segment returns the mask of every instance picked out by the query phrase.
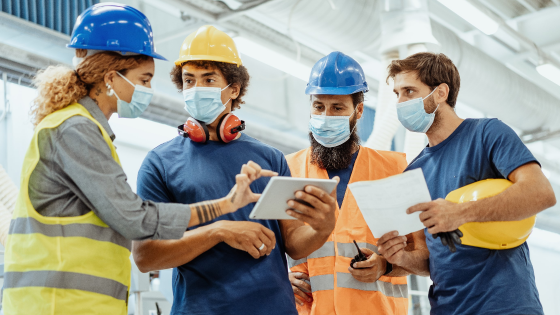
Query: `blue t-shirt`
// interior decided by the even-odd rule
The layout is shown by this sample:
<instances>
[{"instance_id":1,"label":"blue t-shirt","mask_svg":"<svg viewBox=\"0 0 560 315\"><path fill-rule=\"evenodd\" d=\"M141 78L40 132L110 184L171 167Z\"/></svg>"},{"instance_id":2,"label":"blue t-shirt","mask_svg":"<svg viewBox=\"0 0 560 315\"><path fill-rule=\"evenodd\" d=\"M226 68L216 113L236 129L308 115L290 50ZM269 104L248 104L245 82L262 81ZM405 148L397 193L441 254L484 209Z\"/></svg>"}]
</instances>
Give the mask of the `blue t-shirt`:
<instances>
[{"instance_id":1,"label":"blue t-shirt","mask_svg":"<svg viewBox=\"0 0 560 315\"><path fill-rule=\"evenodd\" d=\"M277 245L270 255L255 259L246 252L233 248L225 243L220 243L188 263L173 269L173 287L174 299L171 314L244 314L292 314L297 315L293 293L288 277L285 249L279 224L277 220L252 220L248 217L254 206L253 203L235 212L220 217L202 225L208 225L218 220L249 221L257 222L273 231L276 236ZM281 152L242 133L240 138L227 144L211 141L205 144L197 143L185 138L177 137L149 152L140 169L138 177L138 193L143 199L158 202L168 202L188 204L225 197L235 184L235 176L240 172L242 165L252 160L263 168L278 172L282 176L291 176L286 160ZM261 193L267 185L269 178L261 178L252 183L250 187L254 193ZM195 226L187 230L195 229L200 226Z\"/></svg>"},{"instance_id":2,"label":"blue t-shirt","mask_svg":"<svg viewBox=\"0 0 560 315\"><path fill-rule=\"evenodd\" d=\"M431 314L441 315L456 314L498 315L519 314L543 314L527 244L525 243L515 248L506 250L492 250L462 245L457 245L457 253L451 253L447 247L442 245L440 238L434 239L425 229L426 240L430 254L429 261L430 275L433 282L429 292ZM496 178L508 178L511 172L525 164L537 161L512 129L498 119L466 119L447 139L433 147L427 147L410 164L406 170L422 168L432 199L445 198L449 192L480 180Z\"/></svg>"},{"instance_id":3,"label":"blue t-shirt","mask_svg":"<svg viewBox=\"0 0 560 315\"><path fill-rule=\"evenodd\" d=\"M337 186L337 201L340 209L341 209L345 194L352 172L359 150L352 155L351 163L348 168L340 170L326 170L330 179L336 176L339 176L340 180Z\"/></svg>"}]
</instances>

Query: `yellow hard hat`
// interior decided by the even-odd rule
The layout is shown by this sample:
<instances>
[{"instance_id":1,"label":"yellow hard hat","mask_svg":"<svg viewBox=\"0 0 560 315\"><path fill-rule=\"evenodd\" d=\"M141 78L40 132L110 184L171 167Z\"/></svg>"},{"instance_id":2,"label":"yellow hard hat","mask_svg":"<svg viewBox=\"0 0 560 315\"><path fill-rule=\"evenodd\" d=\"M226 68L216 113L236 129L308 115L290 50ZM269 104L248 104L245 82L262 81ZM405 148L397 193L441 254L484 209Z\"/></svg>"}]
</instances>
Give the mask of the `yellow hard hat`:
<instances>
[{"instance_id":1,"label":"yellow hard hat","mask_svg":"<svg viewBox=\"0 0 560 315\"><path fill-rule=\"evenodd\" d=\"M235 64L238 66L243 65L235 44L232 38L223 32L210 25L206 25L201 27L195 32L186 37L181 47L180 56L174 63L179 66L188 61L201 60L215 61Z\"/></svg>"},{"instance_id":2,"label":"yellow hard hat","mask_svg":"<svg viewBox=\"0 0 560 315\"><path fill-rule=\"evenodd\" d=\"M519 221L481 222L470 222L462 225L458 229L464 234L461 238L462 244L472 246L490 249L508 249L516 247L524 243L531 233L536 221L536 215ZM497 195L505 190L513 184L505 179L488 179L473 183L453 191L448 194L445 199L452 202L461 203L483 199Z\"/></svg>"}]
</instances>

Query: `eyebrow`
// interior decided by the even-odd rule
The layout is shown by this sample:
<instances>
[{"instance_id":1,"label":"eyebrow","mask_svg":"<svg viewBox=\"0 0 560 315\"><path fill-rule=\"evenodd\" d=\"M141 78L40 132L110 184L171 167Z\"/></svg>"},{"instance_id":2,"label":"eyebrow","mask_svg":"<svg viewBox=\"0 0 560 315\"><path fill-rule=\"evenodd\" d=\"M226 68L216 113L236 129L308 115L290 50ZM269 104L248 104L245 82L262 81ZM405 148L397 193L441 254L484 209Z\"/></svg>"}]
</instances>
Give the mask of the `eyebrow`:
<instances>
[{"instance_id":1,"label":"eyebrow","mask_svg":"<svg viewBox=\"0 0 560 315\"><path fill-rule=\"evenodd\" d=\"M153 78L154 74L153 76L153 73L150 73L148 72L141 75L150 76L148 77Z\"/></svg>"},{"instance_id":2,"label":"eyebrow","mask_svg":"<svg viewBox=\"0 0 560 315\"><path fill-rule=\"evenodd\" d=\"M415 90L416 92L417 88L416 87L410 86L403 86L405 87L401 87L400 90ZM392 92L397 93L397 90L395 89L392 90L394 91Z\"/></svg>"},{"instance_id":3,"label":"eyebrow","mask_svg":"<svg viewBox=\"0 0 560 315\"><path fill-rule=\"evenodd\" d=\"M208 72L203 74L202 77L206 77L216 75L218 74L214 71L212 72ZM194 77L194 74L187 72L183 72L183 75L190 77Z\"/></svg>"}]
</instances>

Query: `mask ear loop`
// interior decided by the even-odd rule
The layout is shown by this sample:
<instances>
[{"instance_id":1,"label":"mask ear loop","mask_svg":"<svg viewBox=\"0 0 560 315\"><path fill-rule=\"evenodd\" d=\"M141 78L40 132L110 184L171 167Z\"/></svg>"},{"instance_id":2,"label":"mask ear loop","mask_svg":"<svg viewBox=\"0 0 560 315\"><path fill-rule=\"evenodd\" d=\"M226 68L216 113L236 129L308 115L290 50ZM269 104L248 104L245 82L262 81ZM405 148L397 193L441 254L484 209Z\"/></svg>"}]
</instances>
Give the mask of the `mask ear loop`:
<instances>
[{"instance_id":1,"label":"mask ear loop","mask_svg":"<svg viewBox=\"0 0 560 315\"><path fill-rule=\"evenodd\" d=\"M358 124L358 120L357 118L356 123L354 127L351 131L350 134L352 134L355 130ZM357 110L357 106L356 106L352 114L350 115L349 120L350 122L350 117L352 117L356 111Z\"/></svg>"},{"instance_id":2,"label":"mask ear loop","mask_svg":"<svg viewBox=\"0 0 560 315\"><path fill-rule=\"evenodd\" d=\"M120 76L133 86L134 86L136 85L132 83L129 79L124 76L119 72L117 70L117 74Z\"/></svg>"},{"instance_id":3,"label":"mask ear loop","mask_svg":"<svg viewBox=\"0 0 560 315\"><path fill-rule=\"evenodd\" d=\"M228 84L227 86L222 89L221 89L220 93L221 92L228 88L231 84ZM230 97L227 102L224 104L222 105L226 106L227 106L227 105L231 99Z\"/></svg>"},{"instance_id":4,"label":"mask ear loop","mask_svg":"<svg viewBox=\"0 0 560 315\"><path fill-rule=\"evenodd\" d=\"M119 101L121 100L118 96L116 92L112 89L108 83L107 82L107 86L110 90L110 92L108 91L107 95L110 96L115 95L116 97ZM128 79L119 72L117 70L117 74L127 81L130 84L134 87L136 86Z\"/></svg>"},{"instance_id":5,"label":"mask ear loop","mask_svg":"<svg viewBox=\"0 0 560 315\"><path fill-rule=\"evenodd\" d=\"M424 101L426 99L435 92L435 89L436 91L438 87L436 87L429 95L422 99L424 100L421 101ZM436 109L430 114L435 114L435 113L439 107L440 103L439 105L438 103Z\"/></svg>"}]
</instances>

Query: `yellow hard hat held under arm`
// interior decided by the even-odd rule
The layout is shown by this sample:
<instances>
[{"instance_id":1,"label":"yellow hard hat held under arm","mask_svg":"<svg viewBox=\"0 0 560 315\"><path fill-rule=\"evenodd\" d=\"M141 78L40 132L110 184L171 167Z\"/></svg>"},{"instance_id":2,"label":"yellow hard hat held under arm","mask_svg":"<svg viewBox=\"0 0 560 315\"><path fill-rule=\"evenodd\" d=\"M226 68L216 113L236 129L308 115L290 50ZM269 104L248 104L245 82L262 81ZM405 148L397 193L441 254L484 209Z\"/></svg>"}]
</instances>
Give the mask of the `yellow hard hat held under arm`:
<instances>
[{"instance_id":1,"label":"yellow hard hat held under arm","mask_svg":"<svg viewBox=\"0 0 560 315\"><path fill-rule=\"evenodd\" d=\"M514 248L524 243L531 233L536 221L536 215L519 221L474 222L470 222L462 225L459 228L460 234L455 231L456 235L460 235L461 244L471 246L497 250ZM445 199L451 202L457 203L461 203L478 200L495 196L503 192L513 184L507 179L488 179L473 183L453 191L448 194ZM452 242L452 239L446 239L447 243ZM451 248L453 244L447 244Z\"/></svg>"}]
</instances>

